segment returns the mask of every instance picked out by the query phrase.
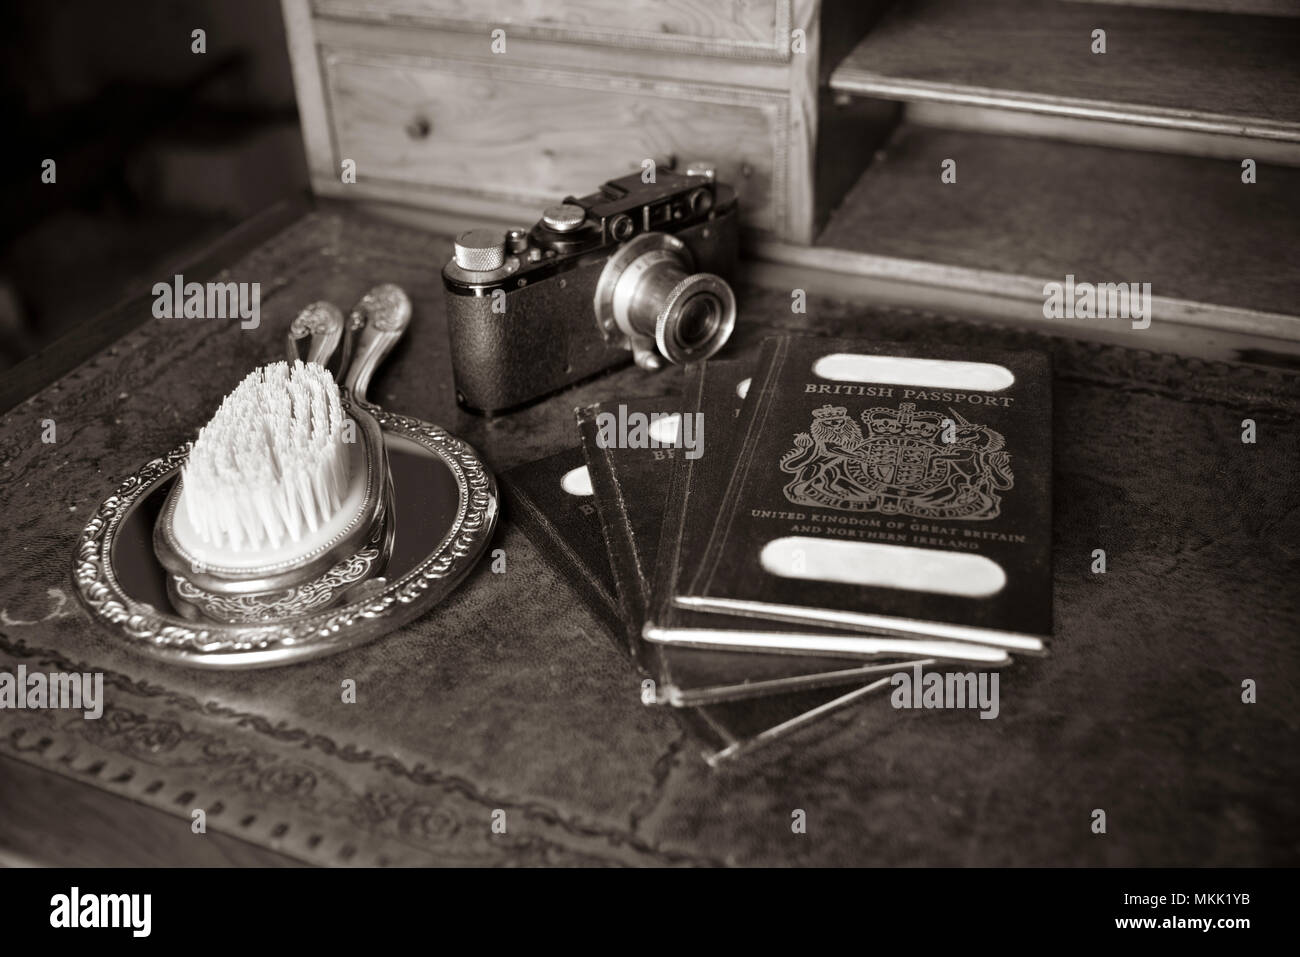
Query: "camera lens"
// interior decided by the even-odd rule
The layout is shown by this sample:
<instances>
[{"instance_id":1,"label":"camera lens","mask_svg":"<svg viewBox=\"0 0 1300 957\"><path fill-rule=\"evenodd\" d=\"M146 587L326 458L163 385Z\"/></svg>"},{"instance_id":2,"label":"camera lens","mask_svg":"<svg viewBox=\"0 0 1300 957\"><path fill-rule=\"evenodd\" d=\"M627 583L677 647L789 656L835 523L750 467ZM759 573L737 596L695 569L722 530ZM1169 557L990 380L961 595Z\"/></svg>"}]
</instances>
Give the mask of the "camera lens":
<instances>
[{"instance_id":1,"label":"camera lens","mask_svg":"<svg viewBox=\"0 0 1300 957\"><path fill-rule=\"evenodd\" d=\"M716 352L728 339L734 326L736 311L734 295L725 281L711 274L699 273L684 277L667 296L656 319L655 333L656 345L665 358L680 364L701 360Z\"/></svg>"},{"instance_id":2,"label":"camera lens","mask_svg":"<svg viewBox=\"0 0 1300 957\"><path fill-rule=\"evenodd\" d=\"M598 282L595 299L596 317L609 329L617 328L632 341L634 350L651 348L669 362L683 364L707 358L723 346L731 335L736 319L735 295L725 280L713 274L692 272L693 262L690 251L682 241L665 233L642 233L611 256ZM643 353L638 353L638 364L642 364Z\"/></svg>"},{"instance_id":3,"label":"camera lens","mask_svg":"<svg viewBox=\"0 0 1300 957\"><path fill-rule=\"evenodd\" d=\"M723 308L718 298L710 293L699 293L687 300L681 307L678 321L673 331L675 342L684 350L696 350L710 339L717 327Z\"/></svg>"}]
</instances>

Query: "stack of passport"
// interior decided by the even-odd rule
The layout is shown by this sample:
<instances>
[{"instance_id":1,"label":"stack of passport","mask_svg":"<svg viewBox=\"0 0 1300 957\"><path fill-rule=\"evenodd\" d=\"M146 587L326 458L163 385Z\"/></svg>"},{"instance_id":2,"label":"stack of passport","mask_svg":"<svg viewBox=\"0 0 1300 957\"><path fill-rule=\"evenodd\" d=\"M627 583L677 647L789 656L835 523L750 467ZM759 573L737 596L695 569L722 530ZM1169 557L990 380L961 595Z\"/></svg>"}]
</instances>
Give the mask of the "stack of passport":
<instances>
[{"instance_id":1,"label":"stack of passport","mask_svg":"<svg viewBox=\"0 0 1300 957\"><path fill-rule=\"evenodd\" d=\"M765 339L756 361L714 359L687 369L685 393L614 401L577 409L579 448L507 472L503 481L516 519L581 594L640 672L642 702L671 708L699 740L710 764L740 755L861 699L886 693L896 674L915 670L1000 670L1014 653L1043 654L1052 626L1051 529L1051 376L1046 355L792 336Z\"/></svg>"}]
</instances>

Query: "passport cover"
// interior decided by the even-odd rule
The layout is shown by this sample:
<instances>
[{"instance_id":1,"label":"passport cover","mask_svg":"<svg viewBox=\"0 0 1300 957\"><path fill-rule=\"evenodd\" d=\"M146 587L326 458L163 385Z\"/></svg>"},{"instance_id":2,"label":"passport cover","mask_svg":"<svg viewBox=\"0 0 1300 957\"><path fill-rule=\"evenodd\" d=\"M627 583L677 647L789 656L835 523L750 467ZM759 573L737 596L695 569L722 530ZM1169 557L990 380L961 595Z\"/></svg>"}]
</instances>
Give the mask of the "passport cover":
<instances>
[{"instance_id":1,"label":"passport cover","mask_svg":"<svg viewBox=\"0 0 1300 957\"><path fill-rule=\"evenodd\" d=\"M510 469L500 475L500 484L513 519L537 547L548 564L575 589L588 607L608 629L618 648L625 651L624 628L618 605L617 587L605 555L605 545L594 498L591 494L579 495L564 489L564 477L579 471L586 473L586 458L579 447Z\"/></svg>"},{"instance_id":2,"label":"passport cover","mask_svg":"<svg viewBox=\"0 0 1300 957\"><path fill-rule=\"evenodd\" d=\"M656 561L650 619L642 633L647 640L676 650L662 656L671 665L686 648L765 653L751 656L743 671L756 690L770 682L813 685L894 670L898 662L929 664L939 661L967 662L992 667L1009 662L1005 651L975 644L880 635L871 637L801 622L798 632L769 630L755 618L677 607L672 601L682 583L699 567L732 472L732 440L751 381L738 370L724 370L716 360L687 373L686 405L704 410L706 421L726 423L722 429L713 429L713 443L705 443L705 455L695 460L682 458L674 469ZM764 340L758 363L748 367L764 368L773 355L778 338ZM689 659L696 665L693 680L706 682L708 657L700 654ZM831 649L818 637L828 633L840 635ZM735 656L729 653L722 658L731 663Z\"/></svg>"},{"instance_id":3,"label":"passport cover","mask_svg":"<svg viewBox=\"0 0 1300 957\"><path fill-rule=\"evenodd\" d=\"M680 607L918 637L977 642L1013 650L1040 651L1052 625L1051 538L1051 377L1047 356L1034 352L1007 352L787 336L765 343L765 360L749 392L734 469L699 571L673 601ZM821 647L836 648L833 635Z\"/></svg>"},{"instance_id":4,"label":"passport cover","mask_svg":"<svg viewBox=\"0 0 1300 957\"><path fill-rule=\"evenodd\" d=\"M511 520L518 524L548 562L575 590L602 622L608 624L617 646L626 653L627 629L622 619L615 580L609 561L600 519L592 496L574 495L562 487L562 479L573 470L587 468L582 449L572 449L514 468L500 475ZM745 702L672 709L680 725L703 745L702 758L711 765L735 758L859 699L861 689L837 696L805 689L772 696L757 707Z\"/></svg>"},{"instance_id":5,"label":"passport cover","mask_svg":"<svg viewBox=\"0 0 1300 957\"><path fill-rule=\"evenodd\" d=\"M714 359L687 369L683 409L703 413L707 439L698 458L678 457L674 462L659 540L654 552L648 618L642 634L659 648L660 677L672 689L712 689L744 679L733 694L761 694L776 688L823 687L862 681L897 670L900 662L934 664L933 649L895 640L882 640L868 662L861 647L851 656L837 657L831 654L751 653L766 650L749 644L760 624L752 619L703 613L673 608L670 599L681 571L702 554L731 470L732 439L756 363ZM996 664L1008 660L1001 652L975 656L981 661ZM810 625L801 630L823 632L832 630ZM734 640L729 648L715 643L728 637ZM700 632L707 630L707 638L700 640ZM622 461L615 452L615 466Z\"/></svg>"},{"instance_id":6,"label":"passport cover","mask_svg":"<svg viewBox=\"0 0 1300 957\"><path fill-rule=\"evenodd\" d=\"M640 640L651 604L651 575L656 563L671 475L689 466L708 473L724 471L732 422L741 401L736 386L747 375L750 364L715 360L707 364L710 376L699 365L688 371L688 395L611 402L578 410L579 426L627 624L628 640L641 667L659 679L658 700L679 706L757 697L793 690L823 688L863 682L897 670L895 663L864 664L861 660L791 655L756 655L725 650L662 646ZM699 416L700 427L682 431L683 435L703 439L695 448L639 448L601 441L599 423L606 413L610 424L646 421L652 416ZM700 404L705 378L713 383L711 403ZM753 623L741 620L740 628Z\"/></svg>"}]
</instances>

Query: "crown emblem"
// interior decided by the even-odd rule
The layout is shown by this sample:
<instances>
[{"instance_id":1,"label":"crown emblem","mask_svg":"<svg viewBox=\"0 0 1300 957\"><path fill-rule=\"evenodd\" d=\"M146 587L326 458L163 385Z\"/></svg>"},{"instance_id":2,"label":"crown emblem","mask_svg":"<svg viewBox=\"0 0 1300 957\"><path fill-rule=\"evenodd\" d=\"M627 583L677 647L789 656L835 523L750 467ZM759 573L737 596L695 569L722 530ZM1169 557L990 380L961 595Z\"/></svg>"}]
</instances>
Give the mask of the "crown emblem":
<instances>
[{"instance_id":1,"label":"crown emblem","mask_svg":"<svg viewBox=\"0 0 1300 957\"><path fill-rule=\"evenodd\" d=\"M841 418L847 416L847 408L832 406L828 404L812 411L813 419Z\"/></svg>"},{"instance_id":2,"label":"crown emblem","mask_svg":"<svg viewBox=\"0 0 1300 957\"><path fill-rule=\"evenodd\" d=\"M927 439L937 434L943 426L943 416L934 412L917 412L915 404L910 402L901 404L897 410L879 407L869 409L862 414L862 419L872 435L903 435Z\"/></svg>"}]
</instances>

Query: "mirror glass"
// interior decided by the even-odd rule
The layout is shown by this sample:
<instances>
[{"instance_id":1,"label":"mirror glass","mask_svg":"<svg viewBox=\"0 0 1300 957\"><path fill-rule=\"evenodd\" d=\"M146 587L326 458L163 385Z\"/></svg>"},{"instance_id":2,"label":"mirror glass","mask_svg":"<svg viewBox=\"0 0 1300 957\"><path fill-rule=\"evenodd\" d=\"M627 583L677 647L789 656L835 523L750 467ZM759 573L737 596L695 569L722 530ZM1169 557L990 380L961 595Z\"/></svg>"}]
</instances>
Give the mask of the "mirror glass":
<instances>
[{"instance_id":1,"label":"mirror glass","mask_svg":"<svg viewBox=\"0 0 1300 957\"><path fill-rule=\"evenodd\" d=\"M456 477L440 456L411 439L386 431L384 435L393 485L395 528L391 557L380 575L389 582L401 578L437 550L454 522L460 503ZM152 545L153 528L176 476L160 482L139 500L119 524L111 554L114 573L124 592L135 600L149 604L161 612L182 617L193 617L175 606L167 594L167 572L156 559ZM383 583L373 580L356 587L375 588ZM345 595L334 604L347 600Z\"/></svg>"}]
</instances>

